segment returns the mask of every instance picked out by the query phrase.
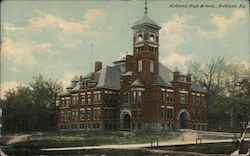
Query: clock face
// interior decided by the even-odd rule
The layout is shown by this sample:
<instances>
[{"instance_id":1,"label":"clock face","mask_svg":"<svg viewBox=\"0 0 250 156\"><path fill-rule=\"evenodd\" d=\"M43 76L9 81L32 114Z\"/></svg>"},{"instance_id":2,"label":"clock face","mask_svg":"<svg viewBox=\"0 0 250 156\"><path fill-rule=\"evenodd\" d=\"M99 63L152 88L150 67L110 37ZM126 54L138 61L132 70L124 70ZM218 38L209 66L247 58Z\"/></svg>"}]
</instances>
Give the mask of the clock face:
<instances>
[{"instance_id":1,"label":"clock face","mask_svg":"<svg viewBox=\"0 0 250 156\"><path fill-rule=\"evenodd\" d=\"M155 40L154 34L153 36L151 33L150 37L150 41L154 42Z\"/></svg>"},{"instance_id":2,"label":"clock face","mask_svg":"<svg viewBox=\"0 0 250 156\"><path fill-rule=\"evenodd\" d=\"M142 34L139 34L138 36L138 40L139 42L143 40L143 38Z\"/></svg>"}]
</instances>

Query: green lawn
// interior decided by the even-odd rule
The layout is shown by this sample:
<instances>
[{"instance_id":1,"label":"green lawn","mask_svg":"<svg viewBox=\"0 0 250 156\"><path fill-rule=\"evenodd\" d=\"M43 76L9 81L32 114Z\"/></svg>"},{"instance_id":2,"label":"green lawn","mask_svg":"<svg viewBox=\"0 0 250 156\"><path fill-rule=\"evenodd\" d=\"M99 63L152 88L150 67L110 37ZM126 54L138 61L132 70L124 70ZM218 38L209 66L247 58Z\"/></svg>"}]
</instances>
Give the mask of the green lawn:
<instances>
[{"instance_id":1,"label":"green lawn","mask_svg":"<svg viewBox=\"0 0 250 156\"><path fill-rule=\"evenodd\" d=\"M161 141L166 141L177 137L181 135L181 132L155 132L133 131L79 131L61 132L55 131L57 132L53 132L33 133L32 136L27 141L14 144L15 145L11 145L16 147L21 146L36 148L57 147L68 147L81 146L94 145L115 144L124 144L145 143L149 143L151 140L151 138L158 138L160 142Z\"/></svg>"}]
</instances>

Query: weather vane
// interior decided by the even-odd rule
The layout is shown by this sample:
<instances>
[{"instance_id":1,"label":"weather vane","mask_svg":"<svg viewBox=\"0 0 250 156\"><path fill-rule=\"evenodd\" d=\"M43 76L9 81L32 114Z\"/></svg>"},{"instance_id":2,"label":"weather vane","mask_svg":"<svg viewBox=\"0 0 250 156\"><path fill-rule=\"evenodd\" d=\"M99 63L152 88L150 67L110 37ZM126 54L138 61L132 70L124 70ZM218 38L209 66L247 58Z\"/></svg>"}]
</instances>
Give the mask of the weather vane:
<instances>
[{"instance_id":1,"label":"weather vane","mask_svg":"<svg viewBox=\"0 0 250 156\"><path fill-rule=\"evenodd\" d=\"M145 0L145 4L144 2L145 6L145 9L144 7L145 11L145 13L144 11L146 17L148 12L147 10L148 10L147 4L147 0Z\"/></svg>"}]
</instances>

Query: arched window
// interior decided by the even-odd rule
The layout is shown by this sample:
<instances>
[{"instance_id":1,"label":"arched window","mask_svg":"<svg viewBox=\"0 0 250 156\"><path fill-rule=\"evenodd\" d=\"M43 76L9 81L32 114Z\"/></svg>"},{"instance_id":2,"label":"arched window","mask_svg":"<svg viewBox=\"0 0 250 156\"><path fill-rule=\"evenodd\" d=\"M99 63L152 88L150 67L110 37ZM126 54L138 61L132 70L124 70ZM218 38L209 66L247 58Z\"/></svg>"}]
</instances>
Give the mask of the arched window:
<instances>
[{"instance_id":1,"label":"arched window","mask_svg":"<svg viewBox=\"0 0 250 156\"><path fill-rule=\"evenodd\" d=\"M138 36L138 42L142 41L143 40L143 36L144 35L140 34Z\"/></svg>"},{"instance_id":2,"label":"arched window","mask_svg":"<svg viewBox=\"0 0 250 156\"><path fill-rule=\"evenodd\" d=\"M153 34L151 34L149 40L150 38L150 41L154 42L155 40L155 38Z\"/></svg>"}]
</instances>

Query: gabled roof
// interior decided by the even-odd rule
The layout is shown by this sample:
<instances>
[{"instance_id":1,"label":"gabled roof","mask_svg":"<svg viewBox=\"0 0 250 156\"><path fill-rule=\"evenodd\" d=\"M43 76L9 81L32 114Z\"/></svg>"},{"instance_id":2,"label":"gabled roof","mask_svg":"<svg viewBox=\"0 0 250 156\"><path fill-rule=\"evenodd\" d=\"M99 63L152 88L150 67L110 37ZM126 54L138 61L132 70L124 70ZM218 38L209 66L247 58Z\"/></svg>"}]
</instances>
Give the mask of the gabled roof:
<instances>
[{"instance_id":1,"label":"gabled roof","mask_svg":"<svg viewBox=\"0 0 250 156\"><path fill-rule=\"evenodd\" d=\"M78 82L74 88L71 90L74 91L81 89L80 88L80 83Z\"/></svg>"},{"instance_id":2,"label":"gabled roof","mask_svg":"<svg viewBox=\"0 0 250 156\"><path fill-rule=\"evenodd\" d=\"M162 86L167 86L168 85L163 79L160 75L157 75L153 83L153 85Z\"/></svg>"},{"instance_id":3,"label":"gabled roof","mask_svg":"<svg viewBox=\"0 0 250 156\"><path fill-rule=\"evenodd\" d=\"M79 82L80 80L78 76L76 74L71 81L72 82Z\"/></svg>"},{"instance_id":4,"label":"gabled roof","mask_svg":"<svg viewBox=\"0 0 250 156\"><path fill-rule=\"evenodd\" d=\"M137 79L130 85L133 86L144 86L144 85L141 79L137 78L139 79Z\"/></svg>"}]
</instances>

